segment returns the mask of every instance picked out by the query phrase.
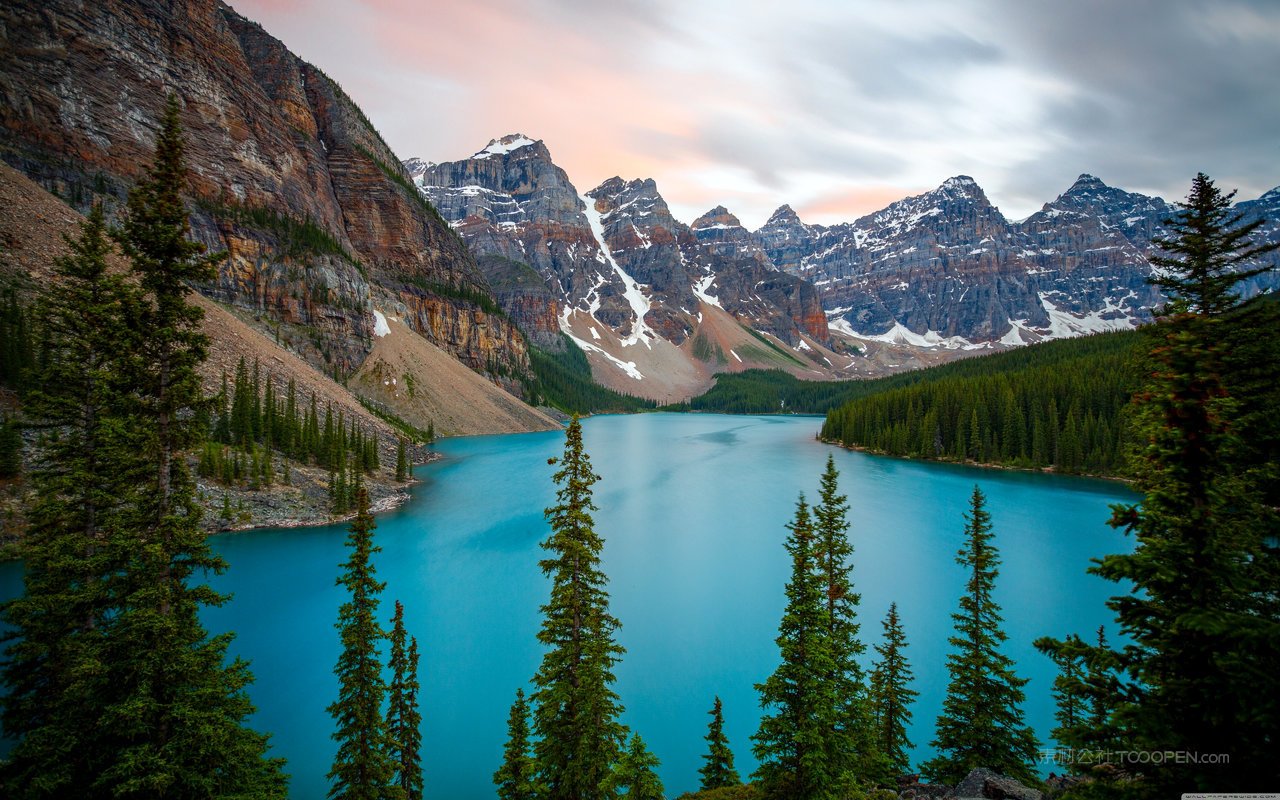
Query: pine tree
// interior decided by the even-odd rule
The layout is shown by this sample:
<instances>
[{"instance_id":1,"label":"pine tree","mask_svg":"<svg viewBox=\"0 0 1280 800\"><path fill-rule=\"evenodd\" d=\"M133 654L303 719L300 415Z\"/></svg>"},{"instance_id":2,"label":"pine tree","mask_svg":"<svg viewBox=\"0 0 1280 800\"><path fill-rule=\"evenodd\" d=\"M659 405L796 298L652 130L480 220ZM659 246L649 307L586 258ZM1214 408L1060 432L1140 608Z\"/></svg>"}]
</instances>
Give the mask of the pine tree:
<instances>
[{"instance_id":1,"label":"pine tree","mask_svg":"<svg viewBox=\"0 0 1280 800\"><path fill-rule=\"evenodd\" d=\"M1151 281L1171 294L1150 334L1147 384L1134 399L1132 469L1143 503L1117 508L1110 524L1137 535L1133 552L1106 557L1094 571L1135 591L1108 602L1132 644L1113 654L1124 681L1118 688L1116 722L1139 749L1215 754L1230 742L1230 763L1178 763L1134 768L1143 778L1138 793L1153 797L1191 791L1248 791L1280 781L1275 752L1280 734L1280 618L1280 554L1275 545L1280 529L1276 508L1264 500L1242 458L1252 446L1240 438L1236 421L1241 400L1223 380L1229 360L1224 344L1235 336L1239 281L1269 269L1257 258L1280 244L1255 245L1249 241L1263 221L1243 222L1243 216L1204 174L1198 174L1176 218L1167 221L1170 235L1156 242L1165 254L1151 259L1163 272Z\"/></svg>"},{"instance_id":2,"label":"pine tree","mask_svg":"<svg viewBox=\"0 0 1280 800\"><path fill-rule=\"evenodd\" d=\"M404 800L422 800L423 786L420 758L421 742L420 724L421 718L417 702L419 684L417 675L418 653L416 638L408 637L404 624L402 603L397 599L392 623L389 663L392 675L388 693L387 731L391 746L391 759L395 767L394 783L401 788Z\"/></svg>"},{"instance_id":3,"label":"pine tree","mask_svg":"<svg viewBox=\"0 0 1280 800\"><path fill-rule=\"evenodd\" d=\"M1013 674L1013 660L998 650L1007 638L1001 627L1000 608L992 596L1000 562L998 552L992 542L993 534L983 492L975 485L966 519L966 545L958 552L957 563L969 570L966 593L960 600L960 611L952 615L956 633L948 640L954 651L946 658L950 679L942 713L938 718L936 739L932 742L939 755L922 765L921 772L935 782L956 784L975 768L984 767L1027 783L1033 783L1037 744L1033 732L1024 724L1021 706L1026 680Z\"/></svg>"},{"instance_id":4,"label":"pine tree","mask_svg":"<svg viewBox=\"0 0 1280 800\"><path fill-rule=\"evenodd\" d=\"M187 302L190 282L210 280L222 254L206 254L204 246L191 240L182 194L186 180L178 99L170 95L157 138L155 161L143 179L130 191L122 227L113 234L146 296L133 318L136 353L126 374L134 389L139 421L147 436L140 451L152 470L134 506L129 529L111 543L124 566L115 584L120 595L105 658L111 669L111 704L103 713L102 725L111 732L115 749L99 783L117 793L147 792L209 796L254 793L275 797L285 792L280 760L266 758L266 737L243 727L252 708L244 691L252 678L244 661L223 662L230 635L209 637L198 618L201 606L222 604L226 598L189 581L225 569L225 562L212 553L199 526L200 508L183 453L199 443L206 400L197 368L207 355L207 338L199 331L202 309Z\"/></svg>"},{"instance_id":5,"label":"pine tree","mask_svg":"<svg viewBox=\"0 0 1280 800\"><path fill-rule=\"evenodd\" d=\"M1077 729L1085 723L1085 704L1082 688L1082 658L1078 653L1078 647L1054 652L1051 656L1058 667L1059 672L1053 683L1053 695L1056 707L1055 718L1057 725L1051 732L1051 737L1061 745L1070 746L1077 738ZM1082 645L1079 637L1073 634L1067 638L1067 645Z\"/></svg>"},{"instance_id":6,"label":"pine tree","mask_svg":"<svg viewBox=\"0 0 1280 800\"><path fill-rule=\"evenodd\" d=\"M340 633L342 651L334 670L339 680L339 697L327 709L337 725L332 737L339 745L327 777L331 784L328 797L346 800L379 800L399 794L393 790L393 777L397 766L389 753L387 725L382 713L382 703L387 688L383 679L378 644L384 634L377 622L378 596L386 585L376 580L372 556L382 549L373 544L372 532L376 525L370 512L367 492L362 487L357 495L357 515L350 525L346 544L350 557L343 565L344 573L336 582L349 593L349 600L341 606L336 626Z\"/></svg>"},{"instance_id":7,"label":"pine tree","mask_svg":"<svg viewBox=\"0 0 1280 800\"><path fill-rule=\"evenodd\" d=\"M627 747L623 752L602 787L607 797L618 797L630 800L665 800L665 792L662 782L654 769L660 765L659 759L649 751L639 735L633 733Z\"/></svg>"},{"instance_id":8,"label":"pine tree","mask_svg":"<svg viewBox=\"0 0 1280 800\"><path fill-rule=\"evenodd\" d=\"M500 800L534 800L538 797L535 760L530 754L529 707L522 689L517 689L516 698L511 708L508 723L508 737L504 750L502 766L495 772L493 778Z\"/></svg>"},{"instance_id":9,"label":"pine tree","mask_svg":"<svg viewBox=\"0 0 1280 800\"><path fill-rule=\"evenodd\" d=\"M882 776L882 781L910 771L908 752L914 747L906 735L913 715L909 707L919 693L911 688L913 674L904 652L907 645L895 602L891 604L883 623L884 641L874 648L879 657L874 666L870 681L874 728L878 743L878 751L884 755L892 775Z\"/></svg>"},{"instance_id":10,"label":"pine tree","mask_svg":"<svg viewBox=\"0 0 1280 800\"><path fill-rule=\"evenodd\" d=\"M24 594L3 606L3 619L11 628L3 668L2 722L6 735L18 741L9 759L0 766L0 793L10 797L95 796L94 784L107 748L100 722L107 699L100 684L106 620L113 603L107 578L119 567L108 545L125 524L129 501L136 500L135 482L143 480L148 468L137 456L141 435L130 421L127 383L121 377L132 346L127 315L139 304L138 293L119 276L107 272L107 256L112 250L101 209L94 207L76 240L67 239L71 254L53 263L59 280L52 283L38 310L46 331L46 363L26 400L26 413L40 428L58 433L45 439L29 475L36 497L22 546Z\"/></svg>"},{"instance_id":11,"label":"pine tree","mask_svg":"<svg viewBox=\"0 0 1280 800\"><path fill-rule=\"evenodd\" d=\"M581 426L576 417L566 429L566 445L553 481L561 487L556 494L557 504L545 511L553 533L541 546L552 555L540 562L543 573L553 579L549 602L541 608L545 617L537 638L548 649L534 678L534 750L540 782L545 788L545 800L588 800L607 796L602 787L623 743L625 729L618 720L623 708L611 686L615 680L612 669L625 650L613 639L620 623L608 612L607 579L599 567L603 541L594 529L591 486L598 480L583 446Z\"/></svg>"},{"instance_id":12,"label":"pine tree","mask_svg":"<svg viewBox=\"0 0 1280 800\"><path fill-rule=\"evenodd\" d=\"M820 480L819 503L813 507L814 535L814 555L817 574L822 584L827 621L828 646L832 662L832 672L827 678L827 695L835 700L837 706L833 711L835 726L825 740L829 750L829 766L845 786L870 778L876 761L875 742L870 730L864 677L858 659L866 650L859 637L860 627L856 617L861 595L853 591L851 575L853 548L848 539L847 497L839 493L838 484L839 473L830 454Z\"/></svg>"},{"instance_id":13,"label":"pine tree","mask_svg":"<svg viewBox=\"0 0 1280 800\"><path fill-rule=\"evenodd\" d=\"M705 739L708 743L708 751L704 756L704 766L700 768L701 782L700 787L701 791L739 785L741 780L734 766L733 755L723 731L722 703L717 695L712 709L709 713L712 717Z\"/></svg>"},{"instance_id":14,"label":"pine tree","mask_svg":"<svg viewBox=\"0 0 1280 800\"><path fill-rule=\"evenodd\" d=\"M796 800L817 800L837 797L840 793L827 742L836 723L836 704L828 678L835 669L829 645L828 624L823 585L815 572L814 535L809 508L802 495L798 501L786 548L792 559L792 574L786 588L787 603L776 640L782 661L766 682L756 685L764 714L753 740L753 752L760 764L754 775L766 797Z\"/></svg>"},{"instance_id":15,"label":"pine tree","mask_svg":"<svg viewBox=\"0 0 1280 800\"><path fill-rule=\"evenodd\" d=\"M408 478L409 472L405 440L401 437L397 439L397 455L395 475L395 480L399 482L405 482Z\"/></svg>"}]
</instances>

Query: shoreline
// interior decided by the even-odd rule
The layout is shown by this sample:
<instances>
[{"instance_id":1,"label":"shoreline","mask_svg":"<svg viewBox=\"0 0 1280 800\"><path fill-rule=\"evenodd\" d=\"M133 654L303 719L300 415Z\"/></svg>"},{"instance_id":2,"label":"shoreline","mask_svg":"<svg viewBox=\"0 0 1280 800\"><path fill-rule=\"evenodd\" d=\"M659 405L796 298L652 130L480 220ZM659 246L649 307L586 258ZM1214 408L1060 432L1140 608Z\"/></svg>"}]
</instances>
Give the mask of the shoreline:
<instances>
[{"instance_id":1,"label":"shoreline","mask_svg":"<svg viewBox=\"0 0 1280 800\"><path fill-rule=\"evenodd\" d=\"M1083 478L1120 484L1131 489L1134 480L1112 475L1103 475L1088 473L1064 473L1056 471L1053 467L1022 467L1005 464L967 460L961 461L954 460L913 456L895 455L858 445L850 445L839 441L814 437L821 443L869 455L912 462L972 467L1010 472L1016 472L1073 478Z\"/></svg>"}]
</instances>

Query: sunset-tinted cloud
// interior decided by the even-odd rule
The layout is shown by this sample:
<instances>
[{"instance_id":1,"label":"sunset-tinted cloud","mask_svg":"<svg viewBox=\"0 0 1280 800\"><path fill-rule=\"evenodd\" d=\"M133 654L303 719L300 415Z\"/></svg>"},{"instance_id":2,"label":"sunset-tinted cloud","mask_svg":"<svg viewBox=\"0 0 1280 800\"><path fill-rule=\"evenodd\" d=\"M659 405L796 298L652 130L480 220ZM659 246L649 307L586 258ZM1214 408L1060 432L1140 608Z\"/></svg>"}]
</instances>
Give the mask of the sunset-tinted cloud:
<instances>
[{"instance_id":1,"label":"sunset-tinted cloud","mask_svg":"<svg viewBox=\"0 0 1280 800\"><path fill-rule=\"evenodd\" d=\"M442 161L466 157L500 135L517 131L542 140L583 192L612 176L654 178L677 216L686 221L721 203L754 228L785 202L812 223L848 220L961 173L973 176L1009 217L1021 218L1066 189L1081 171L1128 189L1180 198L1197 170L1250 198L1280 183L1280 6L1270 2L1080 2L1052 4L991 1L961 4L920 0L890 4L793 0L787 3L557 0L237 0L234 6L344 85L400 156Z\"/></svg>"}]
</instances>

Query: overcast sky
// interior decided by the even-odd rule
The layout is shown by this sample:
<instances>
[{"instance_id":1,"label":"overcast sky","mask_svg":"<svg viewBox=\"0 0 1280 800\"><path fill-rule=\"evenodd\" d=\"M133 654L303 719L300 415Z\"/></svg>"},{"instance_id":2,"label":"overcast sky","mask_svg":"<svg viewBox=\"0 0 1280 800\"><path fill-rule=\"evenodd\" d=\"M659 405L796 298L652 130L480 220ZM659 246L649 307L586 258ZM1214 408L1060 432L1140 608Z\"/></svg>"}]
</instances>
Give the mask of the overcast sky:
<instances>
[{"instance_id":1,"label":"overcast sky","mask_svg":"<svg viewBox=\"0 0 1280 800\"><path fill-rule=\"evenodd\" d=\"M1126 189L1181 200L1197 170L1248 200L1280 183L1280 2L1178 2L1174 0L1023 0L874 2L787 0L235 0L232 5L343 85L400 156L441 161L463 159L500 135L517 132L542 139L581 192L612 176L654 179L678 218L686 222L721 203L755 229L782 203L790 203L807 222L845 222L962 173L974 177L1008 218L1023 218L1068 188L1081 172Z\"/></svg>"}]
</instances>

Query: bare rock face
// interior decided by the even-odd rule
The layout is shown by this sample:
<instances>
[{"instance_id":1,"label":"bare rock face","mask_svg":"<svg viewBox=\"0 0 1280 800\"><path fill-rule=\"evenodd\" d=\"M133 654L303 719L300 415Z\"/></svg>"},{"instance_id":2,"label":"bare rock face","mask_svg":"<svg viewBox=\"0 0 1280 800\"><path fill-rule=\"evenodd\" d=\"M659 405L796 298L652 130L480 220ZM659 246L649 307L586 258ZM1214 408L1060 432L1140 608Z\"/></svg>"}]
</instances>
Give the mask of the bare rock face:
<instances>
[{"instance_id":1,"label":"bare rock face","mask_svg":"<svg viewBox=\"0 0 1280 800\"><path fill-rule=\"evenodd\" d=\"M410 184L397 159L359 109L325 74L292 54L280 42L218 0L159 2L17 0L0 8L0 101L1 157L82 210L99 198L113 209L152 158L157 121L168 93L176 92L182 107L194 234L212 248L229 253L214 284L199 288L215 298L258 313L319 368L351 372L371 346L373 305L402 307L413 328L475 369L498 363L517 373L528 369L524 341L510 320L496 312L487 283L465 247Z\"/></svg>"},{"instance_id":2,"label":"bare rock face","mask_svg":"<svg viewBox=\"0 0 1280 800\"><path fill-rule=\"evenodd\" d=\"M717 206L700 217L692 223L691 230L704 252L714 256L734 258L752 258L766 265L773 266L755 237L741 225L740 221L723 206Z\"/></svg>"},{"instance_id":3,"label":"bare rock face","mask_svg":"<svg viewBox=\"0 0 1280 800\"><path fill-rule=\"evenodd\" d=\"M974 798L990 800L1042 800L1043 794L1038 790L1027 787L1015 780L984 768L979 768L971 771L946 797L951 798Z\"/></svg>"},{"instance_id":4,"label":"bare rock face","mask_svg":"<svg viewBox=\"0 0 1280 800\"><path fill-rule=\"evenodd\" d=\"M751 236L726 209L696 230L675 219L653 180L610 179L581 195L561 168L555 165L544 143L519 133L497 138L466 160L436 164L418 159L403 162L417 186L485 264L488 255L527 265L540 275L564 314L575 308L586 312L624 338L652 334L679 346L694 332L699 301L710 295L698 288L714 285L724 296L723 307L744 323L795 344L801 331L823 343L830 338L817 292L804 281L776 270ZM526 283L498 290L503 307L532 336L545 343L551 316L545 313L545 295ZM491 282L502 280L484 268Z\"/></svg>"},{"instance_id":5,"label":"bare rock face","mask_svg":"<svg viewBox=\"0 0 1280 800\"><path fill-rule=\"evenodd\" d=\"M985 343L1019 344L1103 330L1126 329L1148 320L1164 298L1147 283L1158 240L1176 208L1163 200L1110 187L1091 175L1081 175L1072 187L1020 224L1005 219L971 178L958 175L931 192L900 201L854 222L831 226L806 225L785 205L751 236L777 268L807 278L821 290L824 308L832 323L862 335L888 339L926 339L957 347ZM1262 217L1274 220L1280 208L1280 191L1274 190L1259 199L1238 204L1245 221ZM1251 278L1242 289L1247 296L1280 284L1280 278L1274 273ZM1260 241L1280 241L1280 227L1271 224L1256 233ZM1280 265L1280 256L1267 254L1263 262Z\"/></svg>"}]
</instances>

